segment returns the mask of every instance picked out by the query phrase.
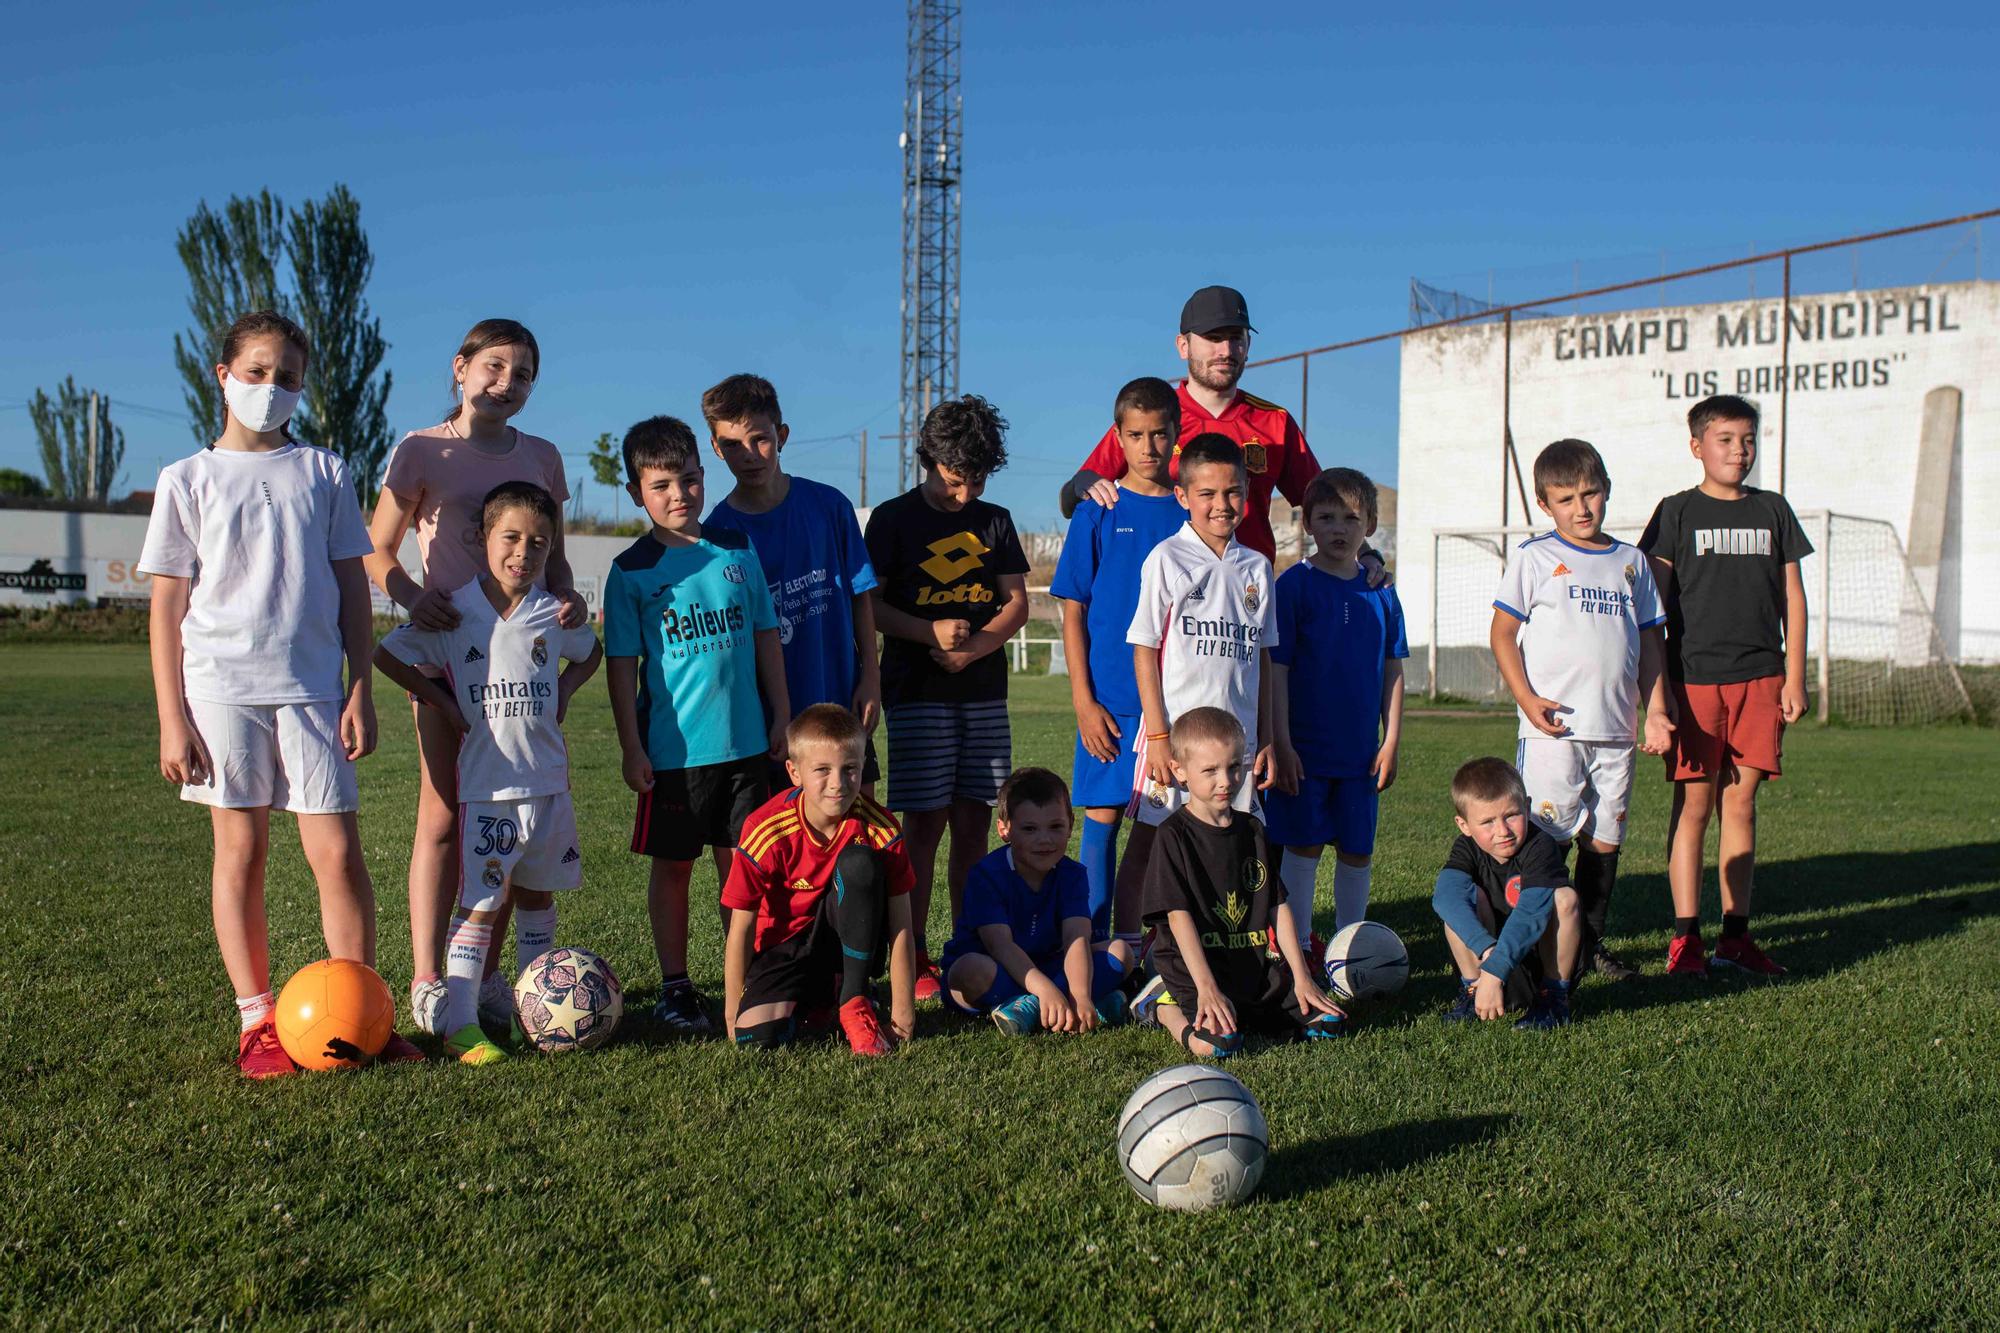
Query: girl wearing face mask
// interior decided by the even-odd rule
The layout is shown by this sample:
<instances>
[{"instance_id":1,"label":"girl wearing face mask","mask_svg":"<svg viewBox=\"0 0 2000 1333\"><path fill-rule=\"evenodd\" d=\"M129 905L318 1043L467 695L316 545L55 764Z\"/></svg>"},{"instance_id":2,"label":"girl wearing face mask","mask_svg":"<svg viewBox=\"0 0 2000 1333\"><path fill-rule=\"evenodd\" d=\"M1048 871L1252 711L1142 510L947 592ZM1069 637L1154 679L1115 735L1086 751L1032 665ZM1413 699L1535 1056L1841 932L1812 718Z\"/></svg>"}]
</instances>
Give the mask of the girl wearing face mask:
<instances>
[{"instance_id":1,"label":"girl wearing face mask","mask_svg":"<svg viewBox=\"0 0 2000 1333\"><path fill-rule=\"evenodd\" d=\"M214 845L212 903L217 938L241 1018L237 1064L245 1076L260 1078L297 1071L279 1043L274 1024L264 895L270 812L291 811L318 886L326 946L332 957L374 964L374 899L359 842L354 762L375 748L370 601L363 559L372 549L345 466L333 452L294 443L286 430L308 369L309 343L296 323L263 310L242 317L228 330L215 371L227 408L225 428L213 445L162 470L139 569L152 576L150 639L161 735L160 772L190 801L210 806ZM383 1059L422 1059L408 1040L393 1035Z\"/></svg>"},{"instance_id":2,"label":"girl wearing face mask","mask_svg":"<svg viewBox=\"0 0 2000 1333\"><path fill-rule=\"evenodd\" d=\"M449 592L474 582L487 570L481 526L485 495L508 480L533 482L563 503L568 496L561 454L550 441L520 432L511 422L527 403L538 377L541 356L533 333L513 319L486 319L471 327L452 362L453 404L443 422L408 433L390 453L372 523L368 575L386 596L408 610L412 624L427 631L456 628L460 615ZM412 700L420 760L419 802L409 876L413 969L411 999L418 1026L439 1035L444 1021L444 940L451 908L458 898L457 805L458 734L439 712ZM572 629L587 618L557 530L543 576L545 588L563 604L559 623ZM513 1014L509 981L488 970L480 997L481 1020L504 1037ZM415 528L422 579L412 578L397 558L403 539ZM495 921L494 941L505 938L507 916ZM489 970L503 951L489 951Z\"/></svg>"}]
</instances>

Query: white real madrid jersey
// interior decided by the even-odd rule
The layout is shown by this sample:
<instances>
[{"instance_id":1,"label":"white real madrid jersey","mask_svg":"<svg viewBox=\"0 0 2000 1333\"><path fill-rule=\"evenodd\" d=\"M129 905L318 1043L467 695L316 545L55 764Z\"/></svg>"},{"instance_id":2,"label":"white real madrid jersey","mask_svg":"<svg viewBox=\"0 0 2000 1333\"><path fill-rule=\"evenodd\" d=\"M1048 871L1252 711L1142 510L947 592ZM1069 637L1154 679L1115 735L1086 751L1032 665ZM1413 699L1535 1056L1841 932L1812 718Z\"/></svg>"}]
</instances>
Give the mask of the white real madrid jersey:
<instances>
[{"instance_id":1,"label":"white real madrid jersey","mask_svg":"<svg viewBox=\"0 0 2000 1333\"><path fill-rule=\"evenodd\" d=\"M1633 743L1637 734L1640 632L1663 625L1665 619L1646 557L1637 548L1614 539L1603 549L1574 545L1552 531L1521 543L1509 560L1494 607L1523 622L1516 633L1534 693L1563 705L1570 740ZM1528 738L1544 735L1522 716L1518 735Z\"/></svg>"},{"instance_id":2,"label":"white real madrid jersey","mask_svg":"<svg viewBox=\"0 0 2000 1333\"><path fill-rule=\"evenodd\" d=\"M1221 707L1243 721L1248 746L1255 747L1261 654L1277 642L1271 562L1233 539L1218 557L1187 524L1152 550L1142 566L1139 602L1126 640L1131 644L1159 648L1164 700L1169 721L1190 709L1205 706Z\"/></svg>"},{"instance_id":3,"label":"white real madrid jersey","mask_svg":"<svg viewBox=\"0 0 2000 1333\"><path fill-rule=\"evenodd\" d=\"M461 744L458 763L458 798L462 802L520 799L566 791L569 787L566 746L556 717L561 659L580 661L589 657L596 638L587 625L566 631L558 625L559 601L541 588L533 588L509 618L501 619L477 580L451 592L452 604L461 616L457 629L430 632L405 623L383 639L381 646L401 661L440 669L470 729Z\"/></svg>"}]
</instances>

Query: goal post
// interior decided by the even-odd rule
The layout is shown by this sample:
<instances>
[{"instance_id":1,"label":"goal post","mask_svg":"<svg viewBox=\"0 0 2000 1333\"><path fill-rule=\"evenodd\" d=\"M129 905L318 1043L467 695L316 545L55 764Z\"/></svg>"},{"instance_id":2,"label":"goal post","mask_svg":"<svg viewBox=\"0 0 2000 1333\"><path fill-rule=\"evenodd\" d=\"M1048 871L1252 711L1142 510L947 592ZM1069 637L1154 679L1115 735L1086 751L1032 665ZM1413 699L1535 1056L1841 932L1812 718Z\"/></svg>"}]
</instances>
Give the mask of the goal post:
<instances>
[{"instance_id":1,"label":"goal post","mask_svg":"<svg viewBox=\"0 0 2000 1333\"><path fill-rule=\"evenodd\" d=\"M1874 725L1920 724L1972 717L1973 704L1956 666L1949 657L1931 611L1893 524L1883 520L1819 510L1798 516L1815 549L1800 569L1808 600L1808 670L1819 720ZM1488 644L1493 598L1510 553L1545 527L1494 527L1433 532L1431 622L1424 658L1426 696L1502 705L1509 699Z\"/></svg>"}]
</instances>

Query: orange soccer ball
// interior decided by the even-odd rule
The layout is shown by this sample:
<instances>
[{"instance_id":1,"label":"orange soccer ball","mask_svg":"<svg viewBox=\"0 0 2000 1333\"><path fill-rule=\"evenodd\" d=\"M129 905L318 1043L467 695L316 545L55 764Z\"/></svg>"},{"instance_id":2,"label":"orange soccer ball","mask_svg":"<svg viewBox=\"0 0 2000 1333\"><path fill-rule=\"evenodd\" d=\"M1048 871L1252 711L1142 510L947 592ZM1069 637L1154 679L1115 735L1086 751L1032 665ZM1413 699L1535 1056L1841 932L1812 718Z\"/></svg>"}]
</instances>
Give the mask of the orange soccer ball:
<instances>
[{"instance_id":1,"label":"orange soccer ball","mask_svg":"<svg viewBox=\"0 0 2000 1333\"><path fill-rule=\"evenodd\" d=\"M276 1003L275 1023L282 1046L293 1061L306 1070L352 1068L366 1064L384 1048L393 1030L394 1004L387 985L374 970L360 962L330 958L298 970L286 984Z\"/></svg>"}]
</instances>

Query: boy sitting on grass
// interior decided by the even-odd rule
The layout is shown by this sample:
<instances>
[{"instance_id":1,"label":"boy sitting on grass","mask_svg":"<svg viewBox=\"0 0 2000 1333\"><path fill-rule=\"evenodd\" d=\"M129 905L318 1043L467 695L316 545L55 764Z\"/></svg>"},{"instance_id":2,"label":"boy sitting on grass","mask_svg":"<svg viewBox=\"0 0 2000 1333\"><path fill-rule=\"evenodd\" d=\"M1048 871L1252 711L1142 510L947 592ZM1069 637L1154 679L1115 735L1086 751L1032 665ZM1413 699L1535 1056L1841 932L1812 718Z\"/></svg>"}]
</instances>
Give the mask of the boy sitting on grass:
<instances>
[{"instance_id":1,"label":"boy sitting on grass","mask_svg":"<svg viewBox=\"0 0 2000 1333\"><path fill-rule=\"evenodd\" d=\"M1003 1033L1020 1037L1041 1028L1059 1032L1086 1032L1100 1025L1115 1026L1126 1017L1127 1001L1121 987L1132 957L1130 950L1093 927L1089 881L1082 865L1065 855L1072 826L1070 792L1061 777L1043 768L1026 768L1011 774L998 796L998 826L1003 845L976 864L966 880L963 909L940 961L946 977L945 1003L969 1014L989 1014Z\"/></svg>"},{"instance_id":2,"label":"boy sitting on grass","mask_svg":"<svg viewBox=\"0 0 2000 1333\"><path fill-rule=\"evenodd\" d=\"M1151 957L1157 974L1132 1005L1136 1021L1164 1027L1192 1056L1225 1059L1240 1050L1244 1030L1321 1039L1343 1035L1346 1015L1319 987L1305 959L1281 882L1270 871L1270 851L1261 822L1233 805L1245 777L1245 731L1236 718L1219 708L1198 706L1175 718L1168 743L1174 778L1185 791L1185 802L1160 825L1144 885L1144 921L1156 931Z\"/></svg>"},{"instance_id":3,"label":"boy sitting on grass","mask_svg":"<svg viewBox=\"0 0 2000 1333\"><path fill-rule=\"evenodd\" d=\"M859 719L840 706L821 702L800 712L786 729L787 772L794 784L755 811L745 823L722 897L722 906L731 911L725 957L725 1022L739 1048L778 1048L793 1042L801 1004L812 1019L836 996L840 1027L856 1055L883 1056L891 1049L869 991L886 958L890 971L891 1026L897 1039L913 1035L915 957L909 895L915 881L899 827L882 807L861 792L865 731Z\"/></svg>"},{"instance_id":4,"label":"boy sitting on grass","mask_svg":"<svg viewBox=\"0 0 2000 1333\"><path fill-rule=\"evenodd\" d=\"M1532 952L1539 953L1544 980L1529 1012L1514 1025L1524 1031L1553 1029L1569 1024L1571 994L1581 955L1582 916L1564 859L1565 848L1529 819L1527 796L1520 772L1500 758L1486 757L1466 762L1455 773L1451 789L1459 834L1437 879L1432 901L1460 975L1460 995L1443 1016L1447 1022L1497 1019L1505 1014L1508 975Z\"/></svg>"}]
</instances>

